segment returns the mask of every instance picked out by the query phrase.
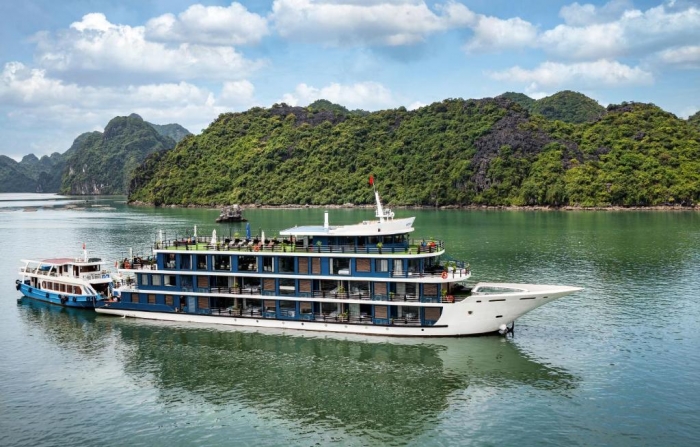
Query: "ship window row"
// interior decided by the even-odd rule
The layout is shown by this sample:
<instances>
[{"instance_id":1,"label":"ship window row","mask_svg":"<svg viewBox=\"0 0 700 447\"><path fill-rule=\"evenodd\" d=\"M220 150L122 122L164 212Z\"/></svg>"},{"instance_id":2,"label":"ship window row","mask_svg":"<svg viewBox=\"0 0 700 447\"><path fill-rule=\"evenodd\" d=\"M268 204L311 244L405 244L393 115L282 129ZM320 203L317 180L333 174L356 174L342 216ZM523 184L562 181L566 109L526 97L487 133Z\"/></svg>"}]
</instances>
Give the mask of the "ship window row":
<instances>
[{"instance_id":1,"label":"ship window row","mask_svg":"<svg viewBox=\"0 0 700 447\"><path fill-rule=\"evenodd\" d=\"M168 275L140 273L138 277L138 287L143 288L162 288L166 290L171 288L185 292L277 296L351 299L426 302L441 302L445 295L442 284L421 284L413 282L392 282L324 279L320 280L284 278L188 275Z\"/></svg>"},{"instance_id":2,"label":"ship window row","mask_svg":"<svg viewBox=\"0 0 700 447\"><path fill-rule=\"evenodd\" d=\"M336 257L294 257L259 255L219 255L199 254L195 255L170 253L159 255L165 260L162 264L162 269L225 272L257 272L291 274L323 274L327 275L380 274L380 276L390 273L394 276L410 276L417 273L433 273L441 269L439 257L422 259L417 258L399 259L383 259Z\"/></svg>"},{"instance_id":3,"label":"ship window row","mask_svg":"<svg viewBox=\"0 0 700 447\"><path fill-rule=\"evenodd\" d=\"M164 311L190 313L207 315L316 321L387 325L434 325L439 319L442 313L442 307L420 307L397 304L357 303L298 301L264 298L210 297L162 294L125 293L121 296L123 303L136 309L140 306L158 307Z\"/></svg>"},{"instance_id":4,"label":"ship window row","mask_svg":"<svg viewBox=\"0 0 700 447\"><path fill-rule=\"evenodd\" d=\"M42 290L50 290L58 292L62 292L72 294L82 294L82 288L79 286L75 286L62 283L42 281L41 286Z\"/></svg>"}]
</instances>

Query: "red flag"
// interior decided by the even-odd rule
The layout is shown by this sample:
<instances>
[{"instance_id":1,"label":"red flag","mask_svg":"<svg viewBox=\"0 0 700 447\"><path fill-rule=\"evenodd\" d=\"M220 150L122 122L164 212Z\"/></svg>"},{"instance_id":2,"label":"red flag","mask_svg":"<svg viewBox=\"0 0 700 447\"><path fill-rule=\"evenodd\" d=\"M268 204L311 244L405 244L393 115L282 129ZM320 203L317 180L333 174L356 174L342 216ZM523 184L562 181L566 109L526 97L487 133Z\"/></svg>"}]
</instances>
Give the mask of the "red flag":
<instances>
[{"instance_id":1,"label":"red flag","mask_svg":"<svg viewBox=\"0 0 700 447\"><path fill-rule=\"evenodd\" d=\"M369 178L369 185L372 186L374 185L374 180L373 175L370 175Z\"/></svg>"}]
</instances>

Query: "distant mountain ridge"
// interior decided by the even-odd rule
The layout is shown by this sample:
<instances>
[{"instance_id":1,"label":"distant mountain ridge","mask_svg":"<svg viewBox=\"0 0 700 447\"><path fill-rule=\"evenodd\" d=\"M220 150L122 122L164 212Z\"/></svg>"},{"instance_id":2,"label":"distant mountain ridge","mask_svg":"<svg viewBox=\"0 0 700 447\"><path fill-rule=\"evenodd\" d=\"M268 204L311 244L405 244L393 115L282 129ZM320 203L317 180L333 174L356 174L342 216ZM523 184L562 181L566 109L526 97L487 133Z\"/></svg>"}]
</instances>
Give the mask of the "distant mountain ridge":
<instances>
[{"instance_id":1,"label":"distant mountain ridge","mask_svg":"<svg viewBox=\"0 0 700 447\"><path fill-rule=\"evenodd\" d=\"M178 124L159 125L146 122L137 113L126 117L118 117L110 121L104 132L87 132L78 136L68 150L62 154L58 152L39 158L32 154L27 155L19 162L3 155L0 159L0 192L34 192L74 194L126 194L132 172L148 155L157 150L171 149L180 140L191 134L188 130Z\"/></svg>"},{"instance_id":2,"label":"distant mountain ridge","mask_svg":"<svg viewBox=\"0 0 700 447\"><path fill-rule=\"evenodd\" d=\"M94 194L126 194L133 170L141 164L146 157L151 153L174 148L176 143L172 138L161 135L154 126L147 123L138 115L133 114L127 117L115 117L106 126L103 133L95 132L84 134L74 143L73 150L65 161L65 167L59 192L63 194L85 195Z\"/></svg>"}]
</instances>

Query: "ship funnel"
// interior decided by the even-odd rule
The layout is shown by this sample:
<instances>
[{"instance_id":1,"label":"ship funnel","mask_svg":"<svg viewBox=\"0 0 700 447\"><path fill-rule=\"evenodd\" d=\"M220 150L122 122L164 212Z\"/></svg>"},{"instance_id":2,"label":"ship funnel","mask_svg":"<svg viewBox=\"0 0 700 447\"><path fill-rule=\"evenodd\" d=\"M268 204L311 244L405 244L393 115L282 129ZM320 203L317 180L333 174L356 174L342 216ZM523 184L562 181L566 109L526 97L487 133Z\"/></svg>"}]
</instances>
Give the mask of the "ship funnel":
<instances>
[{"instance_id":1,"label":"ship funnel","mask_svg":"<svg viewBox=\"0 0 700 447\"><path fill-rule=\"evenodd\" d=\"M329 216L327 211L325 212L324 213L324 228L328 228L329 226Z\"/></svg>"}]
</instances>

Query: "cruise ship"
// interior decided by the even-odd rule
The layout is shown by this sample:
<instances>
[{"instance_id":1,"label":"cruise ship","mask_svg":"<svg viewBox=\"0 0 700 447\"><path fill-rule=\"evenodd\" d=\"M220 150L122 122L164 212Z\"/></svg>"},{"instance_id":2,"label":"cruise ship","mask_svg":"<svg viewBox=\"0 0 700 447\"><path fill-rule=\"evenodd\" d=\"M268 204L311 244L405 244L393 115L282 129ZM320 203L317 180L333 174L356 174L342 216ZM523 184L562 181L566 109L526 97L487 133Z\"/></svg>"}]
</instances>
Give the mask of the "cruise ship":
<instances>
[{"instance_id":1,"label":"cruise ship","mask_svg":"<svg viewBox=\"0 0 700 447\"><path fill-rule=\"evenodd\" d=\"M465 283L471 276L470 266L463 261L447 260L444 241L412 238L414 217L396 218L391 210L383 208L379 195L375 188L376 218L351 225L331 225L326 211L323 224L292 227L280 232L280 238L250 237L219 240L216 236L156 241L153 260L127 259L120 266L120 275L136 279L119 288L120 299L100 302L95 309L98 313L137 318L173 321L391 336L420 337L462 336L509 331L514 325L515 320L533 309L580 290L571 286L498 283L478 283L470 287Z\"/></svg>"}]
</instances>

